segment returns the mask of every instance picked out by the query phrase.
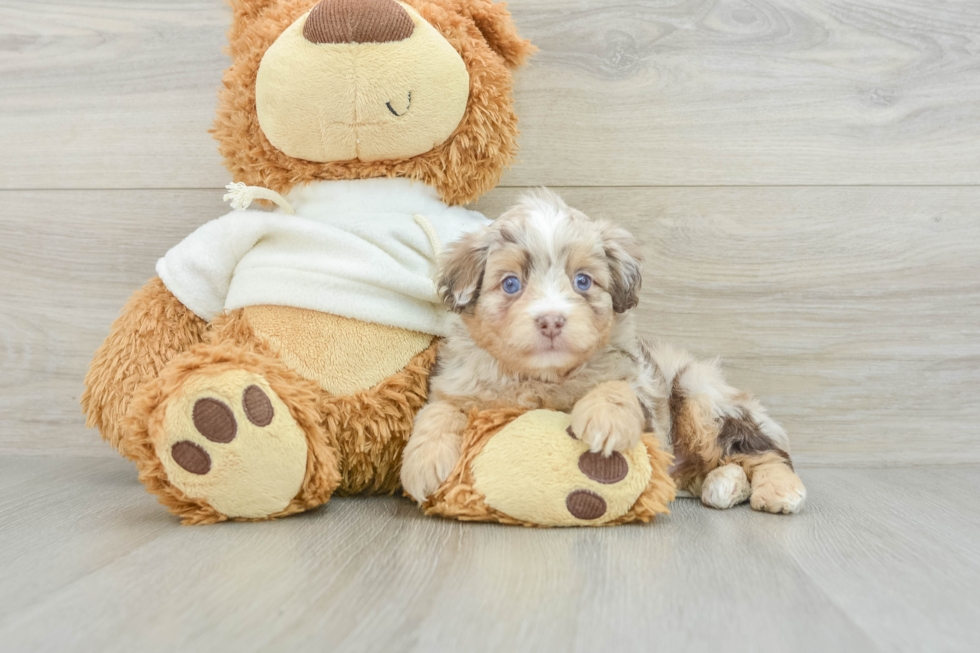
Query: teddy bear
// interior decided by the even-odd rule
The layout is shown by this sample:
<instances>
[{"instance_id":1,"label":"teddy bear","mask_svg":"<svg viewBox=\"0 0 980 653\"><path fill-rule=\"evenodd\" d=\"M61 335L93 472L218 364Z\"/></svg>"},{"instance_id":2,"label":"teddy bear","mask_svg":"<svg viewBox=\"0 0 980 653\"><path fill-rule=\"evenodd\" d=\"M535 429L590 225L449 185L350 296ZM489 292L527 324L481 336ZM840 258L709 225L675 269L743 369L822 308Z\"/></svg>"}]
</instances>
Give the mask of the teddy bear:
<instances>
[{"instance_id":1,"label":"teddy bear","mask_svg":"<svg viewBox=\"0 0 980 653\"><path fill-rule=\"evenodd\" d=\"M512 98L513 74L535 48L517 32L505 5L482 0L232 0L233 21L228 34L231 65L225 73L213 132L235 183L230 188L236 210L199 228L157 261L157 275L132 296L94 356L81 400L90 426L136 464L142 484L186 524L277 518L321 505L335 493L389 493L397 489L400 456L425 393L445 315L430 279L442 245L487 221L481 214L461 208L493 187L516 153L517 121ZM248 209L252 200L276 207L273 211Z\"/></svg>"},{"instance_id":2,"label":"teddy bear","mask_svg":"<svg viewBox=\"0 0 980 653\"><path fill-rule=\"evenodd\" d=\"M423 403L447 314L432 282L436 261L444 246L488 221L463 207L492 188L516 154L517 122L512 99L513 73L535 49L518 33L504 4L483 0L232 0L233 22L228 35L232 64L225 74L213 133L234 180L228 187L233 212L205 224L158 259L155 277L132 296L92 360L82 401L90 425L137 466L140 482L186 524L266 520L309 510L340 494L397 492L402 452ZM453 518L538 526L603 525L651 519L674 497L667 456L652 438L613 460L595 460L566 433L568 415L547 411L506 411L474 415L463 463L424 507L427 513ZM255 201L272 210L249 209Z\"/></svg>"}]
</instances>

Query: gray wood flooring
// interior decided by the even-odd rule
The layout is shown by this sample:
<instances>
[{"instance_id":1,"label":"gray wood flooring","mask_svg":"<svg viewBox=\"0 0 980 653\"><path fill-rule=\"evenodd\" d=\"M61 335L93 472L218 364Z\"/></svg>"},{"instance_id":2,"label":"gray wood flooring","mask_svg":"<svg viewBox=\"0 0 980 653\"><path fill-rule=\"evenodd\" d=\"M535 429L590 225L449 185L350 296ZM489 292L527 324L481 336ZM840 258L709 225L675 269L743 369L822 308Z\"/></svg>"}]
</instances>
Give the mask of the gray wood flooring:
<instances>
[{"instance_id":1,"label":"gray wood flooring","mask_svg":"<svg viewBox=\"0 0 980 653\"><path fill-rule=\"evenodd\" d=\"M539 530L458 523L423 517L409 500L397 498L341 498L314 512L274 523L181 527L142 490L129 463L118 459L11 457L0 459L0 649L7 651L483 651L941 651L976 651L980 646L980 465L800 470L811 495L804 513L791 517L756 514L745 506L726 512L708 510L694 500L678 500L671 515L651 525L605 529Z\"/></svg>"}]
</instances>

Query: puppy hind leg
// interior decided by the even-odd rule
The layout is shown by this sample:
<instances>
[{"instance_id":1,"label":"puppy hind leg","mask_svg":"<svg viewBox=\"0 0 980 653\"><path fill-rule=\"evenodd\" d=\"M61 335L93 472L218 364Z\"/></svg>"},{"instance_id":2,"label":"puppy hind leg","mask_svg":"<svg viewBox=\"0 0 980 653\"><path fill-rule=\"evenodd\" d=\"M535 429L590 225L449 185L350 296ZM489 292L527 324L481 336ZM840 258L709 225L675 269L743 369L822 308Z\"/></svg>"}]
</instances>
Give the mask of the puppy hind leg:
<instances>
[{"instance_id":1,"label":"puppy hind leg","mask_svg":"<svg viewBox=\"0 0 980 653\"><path fill-rule=\"evenodd\" d=\"M718 467L722 453L718 445L718 425L712 414L710 401L704 396L685 396L676 383L670 399L671 433L670 437L673 447L674 463L671 468L671 475L680 491L696 497L702 496L705 482L712 471ZM722 478L715 476L719 482Z\"/></svg>"},{"instance_id":2,"label":"puppy hind leg","mask_svg":"<svg viewBox=\"0 0 980 653\"><path fill-rule=\"evenodd\" d=\"M801 479L793 470L787 458L779 453L770 452L765 454L753 456L734 456L731 461L740 465L745 471L751 485L750 505L754 510L778 514L790 514L799 512L806 498L806 489Z\"/></svg>"},{"instance_id":3,"label":"puppy hind leg","mask_svg":"<svg viewBox=\"0 0 980 653\"><path fill-rule=\"evenodd\" d=\"M749 499L751 487L750 482L743 468L739 465L730 463L718 467L708 473L702 485L701 492L701 500L704 505L717 509L727 509L744 502Z\"/></svg>"},{"instance_id":4,"label":"puppy hind leg","mask_svg":"<svg viewBox=\"0 0 980 653\"><path fill-rule=\"evenodd\" d=\"M679 486L701 497L704 504L715 508L728 508L749 498L753 509L777 513L798 512L805 496L805 489L792 468L788 453L788 439L784 431L768 415L759 402L748 394L739 392L726 383L716 362L689 361L679 367L673 379L670 400L672 437L677 464L675 476Z\"/></svg>"},{"instance_id":5,"label":"puppy hind leg","mask_svg":"<svg viewBox=\"0 0 980 653\"><path fill-rule=\"evenodd\" d=\"M794 513L799 511L806 496L806 490L799 476L795 474L788 451L788 439L784 431L767 414L757 400L745 394L739 394L734 397L731 405L724 407L726 415L719 433L719 444L728 459L723 462L738 463L743 469L751 484L750 506L755 510L773 513Z\"/></svg>"}]
</instances>

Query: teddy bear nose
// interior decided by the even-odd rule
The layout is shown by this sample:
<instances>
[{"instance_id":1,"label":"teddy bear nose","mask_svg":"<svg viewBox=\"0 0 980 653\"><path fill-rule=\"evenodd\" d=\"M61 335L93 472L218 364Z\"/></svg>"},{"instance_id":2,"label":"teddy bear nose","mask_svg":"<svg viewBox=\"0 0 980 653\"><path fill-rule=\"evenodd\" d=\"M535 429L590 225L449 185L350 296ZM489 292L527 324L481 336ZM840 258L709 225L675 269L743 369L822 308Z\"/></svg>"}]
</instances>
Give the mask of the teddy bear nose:
<instances>
[{"instance_id":1,"label":"teddy bear nose","mask_svg":"<svg viewBox=\"0 0 980 653\"><path fill-rule=\"evenodd\" d=\"M394 0L322 0L311 11L304 26L303 35L309 41L316 44L328 44L382 43L400 41L409 37L414 30L414 23L406 10Z\"/></svg>"},{"instance_id":2,"label":"teddy bear nose","mask_svg":"<svg viewBox=\"0 0 980 653\"><path fill-rule=\"evenodd\" d=\"M557 313L549 313L538 317L535 321L542 335L553 339L560 334L561 330L564 325L566 320L565 316Z\"/></svg>"}]
</instances>

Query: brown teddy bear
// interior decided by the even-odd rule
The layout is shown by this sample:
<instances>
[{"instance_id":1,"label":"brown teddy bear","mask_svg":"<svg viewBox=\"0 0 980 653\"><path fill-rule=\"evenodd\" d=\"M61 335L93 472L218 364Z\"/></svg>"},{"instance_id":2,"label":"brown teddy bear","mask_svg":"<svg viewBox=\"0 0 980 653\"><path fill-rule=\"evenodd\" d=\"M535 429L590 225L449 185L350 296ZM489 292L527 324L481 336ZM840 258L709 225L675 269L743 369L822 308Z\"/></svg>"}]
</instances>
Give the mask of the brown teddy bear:
<instances>
[{"instance_id":1,"label":"brown teddy bear","mask_svg":"<svg viewBox=\"0 0 980 653\"><path fill-rule=\"evenodd\" d=\"M90 426L137 464L141 482L187 524L269 519L306 510L326 502L333 493L390 492L397 488L401 453L426 394L427 378L435 357L435 337L444 334L444 311L430 279L442 245L485 223L483 216L459 207L492 188L516 153L517 121L512 105L512 73L534 49L518 34L503 4L476 0L233 0L234 18L229 36L232 64L225 75L214 132L236 184L230 186L235 212L201 227L157 262L157 275L131 298L92 361L82 401ZM251 199L278 205L274 211L246 210Z\"/></svg>"}]
</instances>

